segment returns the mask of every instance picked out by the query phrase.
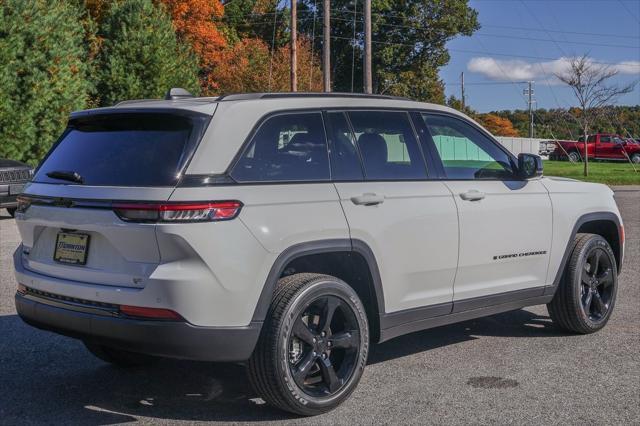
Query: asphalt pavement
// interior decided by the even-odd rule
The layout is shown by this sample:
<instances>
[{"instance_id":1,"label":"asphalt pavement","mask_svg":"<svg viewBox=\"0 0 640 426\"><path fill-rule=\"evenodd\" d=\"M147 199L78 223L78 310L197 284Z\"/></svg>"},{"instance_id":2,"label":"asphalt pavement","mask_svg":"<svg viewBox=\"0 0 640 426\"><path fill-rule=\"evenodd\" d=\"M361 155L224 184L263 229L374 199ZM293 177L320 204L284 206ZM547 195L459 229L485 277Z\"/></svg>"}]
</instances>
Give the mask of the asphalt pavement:
<instances>
[{"instance_id":1,"label":"asphalt pavement","mask_svg":"<svg viewBox=\"0 0 640 426\"><path fill-rule=\"evenodd\" d=\"M12 270L11 254L20 241L14 221L0 209L0 424L112 424L132 422L147 424L190 424L204 422L290 424L640 424L640 191L622 190L615 194L624 219L627 237L626 256L615 311L607 327L596 334L583 336L565 334L553 326L543 305L403 336L372 348L369 362L359 387L348 401L331 413L309 419L299 419L268 406L251 391L242 366L167 360L147 368L123 370L108 365L90 355L80 342L28 327L16 315L13 301L16 285Z\"/></svg>"}]
</instances>

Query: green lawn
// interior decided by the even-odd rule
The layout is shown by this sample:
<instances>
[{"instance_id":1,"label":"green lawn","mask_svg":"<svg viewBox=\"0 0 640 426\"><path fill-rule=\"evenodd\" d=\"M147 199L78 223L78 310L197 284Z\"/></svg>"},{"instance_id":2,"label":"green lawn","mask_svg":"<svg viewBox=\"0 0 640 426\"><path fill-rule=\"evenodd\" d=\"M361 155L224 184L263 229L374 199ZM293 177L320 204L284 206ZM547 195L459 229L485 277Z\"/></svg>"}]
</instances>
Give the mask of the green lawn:
<instances>
[{"instance_id":1,"label":"green lawn","mask_svg":"<svg viewBox=\"0 0 640 426\"><path fill-rule=\"evenodd\" d=\"M584 166L582 162L578 163L572 163L568 161L554 161L544 160L544 176L553 176L564 177L593 182L615 185L640 185L640 165L635 165L636 172L631 164L620 162L605 162L589 161L589 177L583 177L583 170Z\"/></svg>"}]
</instances>

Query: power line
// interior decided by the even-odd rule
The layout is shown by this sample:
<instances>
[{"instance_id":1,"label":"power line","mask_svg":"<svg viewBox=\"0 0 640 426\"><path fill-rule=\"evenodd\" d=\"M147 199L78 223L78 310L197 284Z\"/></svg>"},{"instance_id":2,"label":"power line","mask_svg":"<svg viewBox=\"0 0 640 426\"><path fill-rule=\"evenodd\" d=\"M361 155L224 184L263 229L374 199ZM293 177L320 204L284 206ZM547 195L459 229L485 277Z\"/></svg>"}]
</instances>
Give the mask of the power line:
<instances>
[{"instance_id":1,"label":"power line","mask_svg":"<svg viewBox=\"0 0 640 426\"><path fill-rule=\"evenodd\" d=\"M554 61L558 59L557 57L551 57L515 54L511 53L504 53L485 51L472 50L466 49L449 48L446 50L454 52L477 54L491 56L499 56L515 58L533 59ZM415 48L419 43L412 44L408 43L390 42L386 42L373 40L372 43L376 44L404 46ZM599 61L592 61L593 64L608 65L614 66L619 64ZM338 36L331 36L332 39L351 41L353 38Z\"/></svg>"},{"instance_id":2,"label":"power line","mask_svg":"<svg viewBox=\"0 0 640 426\"><path fill-rule=\"evenodd\" d=\"M561 43L574 44L596 47L625 48L629 49L640 50L640 44L637 46L596 43L573 41L568 40L564 41L559 41L555 39L546 39L508 35L480 33L473 34L476 36L500 38L515 39L553 43L557 46ZM495 55L535 59L555 60L559 58L544 57L525 55L497 53L491 53ZM423 29L424 27L409 26L405 25L385 24L380 25L402 28L415 29ZM247 22L238 24L243 26L268 25L266 22ZM331 20L339 20L351 23L364 21L360 19L358 20L351 19L337 18L332 17ZM457 51L463 53L480 53L466 50L449 48L450 51ZM597 61L593 62L604 65L617 65L614 63ZM407 43L397 43L387 42L387 44L414 46ZM297 21L312 21L314 18L304 18ZM343 37L343 39L353 40L354 38ZM386 42L375 41L374 43L384 43Z\"/></svg>"},{"instance_id":3,"label":"power line","mask_svg":"<svg viewBox=\"0 0 640 426\"><path fill-rule=\"evenodd\" d=\"M640 25L640 18L630 11L626 5L622 0L618 0L618 1L623 7L631 17L633 17Z\"/></svg>"},{"instance_id":4,"label":"power line","mask_svg":"<svg viewBox=\"0 0 640 426\"><path fill-rule=\"evenodd\" d=\"M496 28L500 28L512 30L532 31L539 32L548 32L564 34L583 35L601 37L612 37L617 38L628 39L633 38L640 39L640 36L629 35L611 34L600 33L584 32L561 30L545 30L537 28L526 27L522 27L488 24L482 24L482 27Z\"/></svg>"},{"instance_id":5,"label":"power line","mask_svg":"<svg viewBox=\"0 0 640 426\"><path fill-rule=\"evenodd\" d=\"M621 48L625 48L637 50L640 50L640 42L637 46L623 45L619 45L600 43L573 41L566 40L557 42L557 40L526 37L510 35L491 34L479 32L473 35L478 36L500 38L504 38L534 41L557 43L562 43L584 45L591 46L604 47Z\"/></svg>"},{"instance_id":6,"label":"power line","mask_svg":"<svg viewBox=\"0 0 640 426\"><path fill-rule=\"evenodd\" d=\"M510 85L514 83L519 83L523 84L528 82L526 81L516 81L494 82L467 82L465 81L464 85L466 86L473 85L471 86L498 85ZM451 83L445 83L446 85L451 86L457 86L463 84L459 82L453 82Z\"/></svg>"},{"instance_id":7,"label":"power line","mask_svg":"<svg viewBox=\"0 0 640 426\"><path fill-rule=\"evenodd\" d=\"M557 43L557 40L530 37L526 37L506 34L497 34L477 32L472 35L476 36L493 37L497 38L518 39L531 41L535 41ZM640 50L640 42L637 46L627 45L623 45L603 43L599 43L580 41L576 41L566 40L561 43L574 44L602 47L622 48L635 49ZM378 26L400 28L419 30L428 28L420 25L404 25L383 23L379 23ZM357 21L354 19L347 19L336 17L331 18L333 19L351 23ZM362 22L362 19L358 19L357 22Z\"/></svg>"},{"instance_id":8,"label":"power line","mask_svg":"<svg viewBox=\"0 0 640 426\"><path fill-rule=\"evenodd\" d=\"M600 37L608 37L626 39L640 39L639 35L632 35L605 33L585 32L579 31L542 29L530 27L501 25L495 24L482 24L482 28L501 28L503 29L542 32L547 32L565 34L582 35ZM281 12L253 12L235 16L242 17L257 17L270 16ZM331 9L331 12L335 12L339 14L348 16L352 14L361 15L361 11L346 9ZM387 13L371 13L375 16L381 16L387 19L404 19L404 17L389 12ZM380 25L412 28L416 27L404 25L385 23ZM300 10L297 14L313 14L314 10ZM332 19L341 20L352 22L353 19L333 17L332 15ZM229 19L226 15L214 20L221 21Z\"/></svg>"}]
</instances>

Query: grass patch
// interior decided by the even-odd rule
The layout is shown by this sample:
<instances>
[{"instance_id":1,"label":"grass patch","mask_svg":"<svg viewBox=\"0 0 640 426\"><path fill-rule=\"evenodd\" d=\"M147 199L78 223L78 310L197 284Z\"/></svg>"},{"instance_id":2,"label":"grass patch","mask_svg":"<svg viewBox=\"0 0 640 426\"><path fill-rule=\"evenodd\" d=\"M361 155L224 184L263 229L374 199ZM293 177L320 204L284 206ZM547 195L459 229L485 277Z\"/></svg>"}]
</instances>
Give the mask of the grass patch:
<instances>
[{"instance_id":1,"label":"grass patch","mask_svg":"<svg viewBox=\"0 0 640 426\"><path fill-rule=\"evenodd\" d=\"M640 185L640 165L635 165L637 173L631 164L620 162L609 162L589 161L589 177L583 176L583 170L584 166L582 162L578 163L572 163L568 161L556 161L544 160L544 176L552 176L565 177L590 182L602 183L612 185Z\"/></svg>"}]
</instances>

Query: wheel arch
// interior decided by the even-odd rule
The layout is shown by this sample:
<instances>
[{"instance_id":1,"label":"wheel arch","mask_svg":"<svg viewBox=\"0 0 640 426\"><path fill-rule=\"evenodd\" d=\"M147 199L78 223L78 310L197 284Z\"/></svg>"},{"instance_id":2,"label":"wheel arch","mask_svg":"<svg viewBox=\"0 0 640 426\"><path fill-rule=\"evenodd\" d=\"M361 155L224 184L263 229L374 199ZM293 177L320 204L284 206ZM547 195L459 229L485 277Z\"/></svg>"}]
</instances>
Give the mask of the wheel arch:
<instances>
[{"instance_id":1,"label":"wheel arch","mask_svg":"<svg viewBox=\"0 0 640 426\"><path fill-rule=\"evenodd\" d=\"M305 242L296 244L284 250L276 259L272 266L265 282L251 321L265 321L277 283L280 278L295 273L308 272L328 274L341 279L351 286L356 292L364 304L367 314L372 339L378 341L380 334L380 314L384 312L384 295L377 261L370 247L364 241L353 239L331 239Z\"/></svg>"},{"instance_id":2,"label":"wheel arch","mask_svg":"<svg viewBox=\"0 0 640 426\"><path fill-rule=\"evenodd\" d=\"M624 256L623 250L624 236L621 222L618 216L612 212L594 212L585 214L579 217L575 223L566 246L559 268L554 279L553 284L550 288L550 292L555 292L564 274L567 262L571 254L574 238L579 233L590 233L599 235L606 239L614 253L618 274L621 270Z\"/></svg>"}]
</instances>

